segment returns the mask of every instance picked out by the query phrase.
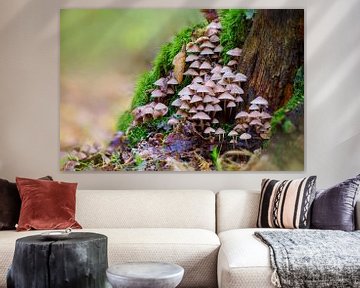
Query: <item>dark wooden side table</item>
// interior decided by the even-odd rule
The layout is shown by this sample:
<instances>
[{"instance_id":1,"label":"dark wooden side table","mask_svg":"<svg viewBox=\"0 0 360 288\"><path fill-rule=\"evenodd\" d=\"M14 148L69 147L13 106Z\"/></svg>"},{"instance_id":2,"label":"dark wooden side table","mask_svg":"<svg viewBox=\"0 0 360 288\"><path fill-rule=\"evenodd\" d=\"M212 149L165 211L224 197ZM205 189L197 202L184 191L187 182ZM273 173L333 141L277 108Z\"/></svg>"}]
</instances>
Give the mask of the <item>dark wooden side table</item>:
<instances>
[{"instance_id":1,"label":"dark wooden side table","mask_svg":"<svg viewBox=\"0 0 360 288\"><path fill-rule=\"evenodd\" d=\"M101 288L106 286L106 270L108 266L107 249L107 236L95 233L79 232L72 232L66 239L58 240L48 240L39 235L20 238L16 241L15 250L12 266L8 273L7 284L7 288Z\"/></svg>"}]
</instances>

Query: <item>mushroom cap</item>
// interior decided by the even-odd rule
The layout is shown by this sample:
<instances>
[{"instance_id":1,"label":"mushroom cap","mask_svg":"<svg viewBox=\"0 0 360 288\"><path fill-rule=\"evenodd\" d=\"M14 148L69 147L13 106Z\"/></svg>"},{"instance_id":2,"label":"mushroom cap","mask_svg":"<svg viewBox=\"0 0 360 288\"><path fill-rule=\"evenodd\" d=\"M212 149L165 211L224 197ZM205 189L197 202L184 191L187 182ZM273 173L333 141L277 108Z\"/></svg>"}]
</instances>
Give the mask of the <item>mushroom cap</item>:
<instances>
[{"instance_id":1,"label":"mushroom cap","mask_svg":"<svg viewBox=\"0 0 360 288\"><path fill-rule=\"evenodd\" d=\"M199 74L197 71L191 68L190 68L185 72L184 71L183 75L198 76Z\"/></svg>"},{"instance_id":2,"label":"mushroom cap","mask_svg":"<svg viewBox=\"0 0 360 288\"><path fill-rule=\"evenodd\" d=\"M270 139L270 135L267 133L261 133L260 136L262 139L266 140Z\"/></svg>"},{"instance_id":3,"label":"mushroom cap","mask_svg":"<svg viewBox=\"0 0 360 288\"><path fill-rule=\"evenodd\" d=\"M201 87L201 84L197 83L193 83L187 86L188 87L192 90L195 91L197 90L200 85ZM192 94L194 94L193 92Z\"/></svg>"},{"instance_id":4,"label":"mushroom cap","mask_svg":"<svg viewBox=\"0 0 360 288\"><path fill-rule=\"evenodd\" d=\"M270 122L265 122L264 126L262 126L266 129L272 128L271 127L271 126Z\"/></svg>"},{"instance_id":5,"label":"mushroom cap","mask_svg":"<svg viewBox=\"0 0 360 288\"><path fill-rule=\"evenodd\" d=\"M220 38L215 34L214 34L210 37L209 41L210 39L210 42L215 43L216 43L220 42Z\"/></svg>"},{"instance_id":6,"label":"mushroom cap","mask_svg":"<svg viewBox=\"0 0 360 288\"><path fill-rule=\"evenodd\" d=\"M217 73L214 73L211 77L210 79L213 81L217 81L222 79L222 78L221 74Z\"/></svg>"},{"instance_id":7,"label":"mushroom cap","mask_svg":"<svg viewBox=\"0 0 360 288\"><path fill-rule=\"evenodd\" d=\"M203 99L203 103L212 103L213 101L213 97L209 95L205 95L205 97Z\"/></svg>"},{"instance_id":8,"label":"mushroom cap","mask_svg":"<svg viewBox=\"0 0 360 288\"><path fill-rule=\"evenodd\" d=\"M205 109L203 104L199 104L196 108L197 111L203 111Z\"/></svg>"},{"instance_id":9,"label":"mushroom cap","mask_svg":"<svg viewBox=\"0 0 360 288\"><path fill-rule=\"evenodd\" d=\"M189 87L185 86L187 87L185 87L181 90L178 92L178 95L182 96L185 95L190 95L194 94L190 91Z\"/></svg>"},{"instance_id":10,"label":"mushroom cap","mask_svg":"<svg viewBox=\"0 0 360 288\"><path fill-rule=\"evenodd\" d=\"M240 135L240 139L243 140L247 140L252 138L252 136L251 135L247 133L244 133Z\"/></svg>"},{"instance_id":11,"label":"mushroom cap","mask_svg":"<svg viewBox=\"0 0 360 288\"><path fill-rule=\"evenodd\" d=\"M211 71L211 73L216 74L218 73L219 75L221 73L222 67L221 65L217 64L216 65Z\"/></svg>"},{"instance_id":12,"label":"mushroom cap","mask_svg":"<svg viewBox=\"0 0 360 288\"><path fill-rule=\"evenodd\" d=\"M197 112L197 109L194 107L192 107L189 111L189 113L194 114L198 113Z\"/></svg>"},{"instance_id":13,"label":"mushroom cap","mask_svg":"<svg viewBox=\"0 0 360 288\"><path fill-rule=\"evenodd\" d=\"M213 96L212 99L212 104L217 104L221 102L217 97Z\"/></svg>"},{"instance_id":14,"label":"mushroom cap","mask_svg":"<svg viewBox=\"0 0 360 288\"><path fill-rule=\"evenodd\" d=\"M155 111L160 111L164 112L165 111L167 112L168 111L168 107L164 104L162 103L157 103L154 108Z\"/></svg>"},{"instance_id":15,"label":"mushroom cap","mask_svg":"<svg viewBox=\"0 0 360 288\"><path fill-rule=\"evenodd\" d=\"M194 54L191 54L187 56L185 60L187 62L191 62L195 61L199 59L199 56L198 56Z\"/></svg>"},{"instance_id":16,"label":"mushroom cap","mask_svg":"<svg viewBox=\"0 0 360 288\"><path fill-rule=\"evenodd\" d=\"M270 119L273 117L268 113L263 111L263 113L262 111L260 117L263 119Z\"/></svg>"},{"instance_id":17,"label":"mushroom cap","mask_svg":"<svg viewBox=\"0 0 360 288\"><path fill-rule=\"evenodd\" d=\"M206 81L204 85L211 88L213 88L217 85L211 80L207 80L209 81Z\"/></svg>"},{"instance_id":18,"label":"mushroom cap","mask_svg":"<svg viewBox=\"0 0 360 288\"><path fill-rule=\"evenodd\" d=\"M249 103L253 104L266 106L268 105L268 101L262 97L260 96L257 97Z\"/></svg>"},{"instance_id":19,"label":"mushroom cap","mask_svg":"<svg viewBox=\"0 0 360 288\"><path fill-rule=\"evenodd\" d=\"M235 102L238 103L244 102L243 98L241 96L237 96L235 99Z\"/></svg>"},{"instance_id":20,"label":"mushroom cap","mask_svg":"<svg viewBox=\"0 0 360 288\"><path fill-rule=\"evenodd\" d=\"M200 76L196 76L192 81L192 83L203 83L204 81L202 77Z\"/></svg>"},{"instance_id":21,"label":"mushroom cap","mask_svg":"<svg viewBox=\"0 0 360 288\"><path fill-rule=\"evenodd\" d=\"M218 112L223 110L219 104L215 104L213 105L214 107L214 111Z\"/></svg>"},{"instance_id":22,"label":"mushroom cap","mask_svg":"<svg viewBox=\"0 0 360 288\"><path fill-rule=\"evenodd\" d=\"M220 127L216 129L215 134L216 135L221 135L225 134L225 131L221 128Z\"/></svg>"},{"instance_id":23,"label":"mushroom cap","mask_svg":"<svg viewBox=\"0 0 360 288\"><path fill-rule=\"evenodd\" d=\"M215 48L216 46L208 40L206 41L204 41L200 46L201 49L208 48Z\"/></svg>"},{"instance_id":24,"label":"mushroom cap","mask_svg":"<svg viewBox=\"0 0 360 288\"><path fill-rule=\"evenodd\" d=\"M234 144L238 142L234 139L231 139L229 143Z\"/></svg>"},{"instance_id":25,"label":"mushroom cap","mask_svg":"<svg viewBox=\"0 0 360 288\"><path fill-rule=\"evenodd\" d=\"M194 103L201 102L203 101L202 97L198 96L199 95L194 95L191 100L190 103Z\"/></svg>"},{"instance_id":26,"label":"mushroom cap","mask_svg":"<svg viewBox=\"0 0 360 288\"><path fill-rule=\"evenodd\" d=\"M238 85L236 84L232 84L231 87L230 93L239 95L244 94L244 90Z\"/></svg>"},{"instance_id":27,"label":"mushroom cap","mask_svg":"<svg viewBox=\"0 0 360 288\"><path fill-rule=\"evenodd\" d=\"M249 115L246 111L242 111L238 113L235 117L235 119L245 118L249 117Z\"/></svg>"},{"instance_id":28,"label":"mushroom cap","mask_svg":"<svg viewBox=\"0 0 360 288\"><path fill-rule=\"evenodd\" d=\"M216 130L211 127L207 127L204 131L205 135L206 134L214 133L215 131Z\"/></svg>"},{"instance_id":29,"label":"mushroom cap","mask_svg":"<svg viewBox=\"0 0 360 288\"><path fill-rule=\"evenodd\" d=\"M177 80L173 77L166 83L171 85L175 85L179 84Z\"/></svg>"},{"instance_id":30,"label":"mushroom cap","mask_svg":"<svg viewBox=\"0 0 360 288\"><path fill-rule=\"evenodd\" d=\"M180 97L180 100L185 101L190 101L191 99L190 95L184 95Z\"/></svg>"},{"instance_id":31,"label":"mushroom cap","mask_svg":"<svg viewBox=\"0 0 360 288\"><path fill-rule=\"evenodd\" d=\"M198 53L200 52L200 48L196 44L192 43L193 44L188 46L190 47L187 47L186 51L189 53Z\"/></svg>"},{"instance_id":32,"label":"mushroom cap","mask_svg":"<svg viewBox=\"0 0 360 288\"><path fill-rule=\"evenodd\" d=\"M230 137L237 136L238 134L235 130L231 130L228 135Z\"/></svg>"},{"instance_id":33,"label":"mushroom cap","mask_svg":"<svg viewBox=\"0 0 360 288\"><path fill-rule=\"evenodd\" d=\"M219 31L218 29L209 28L211 29L207 29L206 34L209 38L210 37L214 35L216 35L220 32Z\"/></svg>"},{"instance_id":34,"label":"mushroom cap","mask_svg":"<svg viewBox=\"0 0 360 288\"><path fill-rule=\"evenodd\" d=\"M223 77L222 79L217 82L219 85L223 85L224 86L228 84L224 79Z\"/></svg>"},{"instance_id":35,"label":"mushroom cap","mask_svg":"<svg viewBox=\"0 0 360 288\"><path fill-rule=\"evenodd\" d=\"M247 80L247 76L239 72L239 73L236 74L234 80L232 81L237 82L246 82Z\"/></svg>"},{"instance_id":36,"label":"mushroom cap","mask_svg":"<svg viewBox=\"0 0 360 288\"><path fill-rule=\"evenodd\" d=\"M201 43L202 43L209 40L209 37L205 36L201 36L203 37L200 37L194 42L198 44Z\"/></svg>"},{"instance_id":37,"label":"mushroom cap","mask_svg":"<svg viewBox=\"0 0 360 288\"><path fill-rule=\"evenodd\" d=\"M155 80L154 85L161 87L164 87L166 84L165 78L163 77L161 78L159 78L156 82Z\"/></svg>"},{"instance_id":38,"label":"mushroom cap","mask_svg":"<svg viewBox=\"0 0 360 288\"><path fill-rule=\"evenodd\" d=\"M174 94L174 90L172 88L168 87L166 93L168 94L172 94L170 95Z\"/></svg>"},{"instance_id":39,"label":"mushroom cap","mask_svg":"<svg viewBox=\"0 0 360 288\"><path fill-rule=\"evenodd\" d=\"M230 67L225 65L225 66L222 67L221 72L222 73L231 72L232 74L232 71Z\"/></svg>"},{"instance_id":40,"label":"mushroom cap","mask_svg":"<svg viewBox=\"0 0 360 288\"><path fill-rule=\"evenodd\" d=\"M234 101L235 99L232 95L227 92L225 92L221 94L218 98L220 100L229 100Z\"/></svg>"},{"instance_id":41,"label":"mushroom cap","mask_svg":"<svg viewBox=\"0 0 360 288\"><path fill-rule=\"evenodd\" d=\"M185 118L186 117L189 115L184 111L182 110L177 110L176 115L178 115Z\"/></svg>"},{"instance_id":42,"label":"mushroom cap","mask_svg":"<svg viewBox=\"0 0 360 288\"><path fill-rule=\"evenodd\" d=\"M192 62L189 67L189 68L193 68L198 69L199 68L201 64L200 65L200 61L196 60L197 61Z\"/></svg>"},{"instance_id":43,"label":"mushroom cap","mask_svg":"<svg viewBox=\"0 0 360 288\"><path fill-rule=\"evenodd\" d=\"M213 21L212 22L208 24L207 29L216 29L221 30L222 28L221 23L218 21L215 20Z\"/></svg>"},{"instance_id":44,"label":"mushroom cap","mask_svg":"<svg viewBox=\"0 0 360 288\"><path fill-rule=\"evenodd\" d=\"M207 104L205 108L205 112L210 112L214 111L214 106L210 104Z\"/></svg>"},{"instance_id":45,"label":"mushroom cap","mask_svg":"<svg viewBox=\"0 0 360 288\"><path fill-rule=\"evenodd\" d=\"M204 85L199 85L198 89L196 90L198 94L199 93L209 93L213 92L211 88Z\"/></svg>"},{"instance_id":46,"label":"mushroom cap","mask_svg":"<svg viewBox=\"0 0 360 288\"><path fill-rule=\"evenodd\" d=\"M186 102L182 102L181 106L180 107L181 110L189 110L190 108L190 107Z\"/></svg>"},{"instance_id":47,"label":"mushroom cap","mask_svg":"<svg viewBox=\"0 0 360 288\"><path fill-rule=\"evenodd\" d=\"M174 118L170 118L167 123L169 125L173 126L179 123L179 121L178 120Z\"/></svg>"},{"instance_id":48,"label":"mushroom cap","mask_svg":"<svg viewBox=\"0 0 360 288\"><path fill-rule=\"evenodd\" d=\"M252 111L249 115L250 118L260 118L260 112L258 111Z\"/></svg>"},{"instance_id":49,"label":"mushroom cap","mask_svg":"<svg viewBox=\"0 0 360 288\"><path fill-rule=\"evenodd\" d=\"M234 101L230 101L227 105L227 106L225 107L230 108L236 107L236 103Z\"/></svg>"},{"instance_id":50,"label":"mushroom cap","mask_svg":"<svg viewBox=\"0 0 360 288\"><path fill-rule=\"evenodd\" d=\"M249 110L255 111L253 110L259 110L259 106L255 105L257 104L252 104L251 106L250 104Z\"/></svg>"},{"instance_id":51,"label":"mushroom cap","mask_svg":"<svg viewBox=\"0 0 360 288\"><path fill-rule=\"evenodd\" d=\"M235 66L239 63L235 60L231 60L226 64L231 67L231 66Z\"/></svg>"},{"instance_id":52,"label":"mushroom cap","mask_svg":"<svg viewBox=\"0 0 360 288\"><path fill-rule=\"evenodd\" d=\"M202 55L213 55L214 53L212 49L208 48L204 48L200 53Z\"/></svg>"},{"instance_id":53,"label":"mushroom cap","mask_svg":"<svg viewBox=\"0 0 360 288\"><path fill-rule=\"evenodd\" d=\"M156 98L160 98L166 96L166 94L160 90L158 89L156 89L152 91L151 96L151 97Z\"/></svg>"},{"instance_id":54,"label":"mushroom cap","mask_svg":"<svg viewBox=\"0 0 360 288\"><path fill-rule=\"evenodd\" d=\"M218 124L219 122L220 121L216 118L213 118L212 122L210 123L214 124Z\"/></svg>"},{"instance_id":55,"label":"mushroom cap","mask_svg":"<svg viewBox=\"0 0 360 288\"><path fill-rule=\"evenodd\" d=\"M254 126L262 126L263 124L257 119L252 120L249 124L249 125Z\"/></svg>"},{"instance_id":56,"label":"mushroom cap","mask_svg":"<svg viewBox=\"0 0 360 288\"><path fill-rule=\"evenodd\" d=\"M215 47L214 50L215 53L221 53L223 50L224 49L222 45L219 45Z\"/></svg>"},{"instance_id":57,"label":"mushroom cap","mask_svg":"<svg viewBox=\"0 0 360 288\"><path fill-rule=\"evenodd\" d=\"M201 64L200 69L205 70L211 70L212 68L211 64L209 62L205 61Z\"/></svg>"},{"instance_id":58,"label":"mushroom cap","mask_svg":"<svg viewBox=\"0 0 360 288\"><path fill-rule=\"evenodd\" d=\"M235 78L235 76L231 71L227 71L223 74L223 78L226 79L231 79Z\"/></svg>"},{"instance_id":59,"label":"mushroom cap","mask_svg":"<svg viewBox=\"0 0 360 288\"><path fill-rule=\"evenodd\" d=\"M150 106L145 106L143 110L142 108L142 113L143 117L145 115L153 115L154 111L154 109Z\"/></svg>"},{"instance_id":60,"label":"mushroom cap","mask_svg":"<svg viewBox=\"0 0 360 288\"><path fill-rule=\"evenodd\" d=\"M182 102L179 98L175 99L171 104L172 106L179 107L181 106Z\"/></svg>"},{"instance_id":61,"label":"mushroom cap","mask_svg":"<svg viewBox=\"0 0 360 288\"><path fill-rule=\"evenodd\" d=\"M242 50L238 48L233 48L235 49L232 49L227 52L226 53L226 54L231 56L238 57L241 55Z\"/></svg>"},{"instance_id":62,"label":"mushroom cap","mask_svg":"<svg viewBox=\"0 0 360 288\"><path fill-rule=\"evenodd\" d=\"M238 130L242 131L244 128L242 124L238 124L232 129L237 131Z\"/></svg>"},{"instance_id":63,"label":"mushroom cap","mask_svg":"<svg viewBox=\"0 0 360 288\"><path fill-rule=\"evenodd\" d=\"M214 92L217 93L222 93L226 91L226 89L221 85L216 85L213 89Z\"/></svg>"},{"instance_id":64,"label":"mushroom cap","mask_svg":"<svg viewBox=\"0 0 360 288\"><path fill-rule=\"evenodd\" d=\"M192 117L191 119L196 120L211 120L210 116L203 112L199 112L197 113L193 116Z\"/></svg>"}]
</instances>

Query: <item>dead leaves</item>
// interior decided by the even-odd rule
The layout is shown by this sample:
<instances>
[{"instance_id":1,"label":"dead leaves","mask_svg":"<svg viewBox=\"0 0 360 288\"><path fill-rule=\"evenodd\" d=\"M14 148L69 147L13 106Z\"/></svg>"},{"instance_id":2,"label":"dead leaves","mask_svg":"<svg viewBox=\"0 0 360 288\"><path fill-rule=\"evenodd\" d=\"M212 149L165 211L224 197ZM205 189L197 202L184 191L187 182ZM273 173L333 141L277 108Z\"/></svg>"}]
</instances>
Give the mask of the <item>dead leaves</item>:
<instances>
[{"instance_id":1,"label":"dead leaves","mask_svg":"<svg viewBox=\"0 0 360 288\"><path fill-rule=\"evenodd\" d=\"M180 84L183 80L183 75L185 67L185 63L186 55L185 50L185 46L184 44L180 52L174 57L172 65L173 63L174 67L174 76L178 82Z\"/></svg>"}]
</instances>

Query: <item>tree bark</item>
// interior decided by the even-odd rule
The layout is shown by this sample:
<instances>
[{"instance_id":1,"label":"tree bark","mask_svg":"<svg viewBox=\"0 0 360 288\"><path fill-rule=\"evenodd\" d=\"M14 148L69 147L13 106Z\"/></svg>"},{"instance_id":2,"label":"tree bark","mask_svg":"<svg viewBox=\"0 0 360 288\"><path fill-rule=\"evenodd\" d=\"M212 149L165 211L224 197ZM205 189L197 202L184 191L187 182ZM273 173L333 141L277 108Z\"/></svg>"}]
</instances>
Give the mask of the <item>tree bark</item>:
<instances>
[{"instance_id":1,"label":"tree bark","mask_svg":"<svg viewBox=\"0 0 360 288\"><path fill-rule=\"evenodd\" d=\"M256 15L250 32L245 42L239 64L239 71L248 76L248 80L243 87L248 91L248 100L250 101L256 96L261 95L269 101L269 106L273 111L286 104L291 97L293 92L293 82L296 71L303 64L304 58L304 10L300 9L282 9L280 10L258 10Z\"/></svg>"},{"instance_id":2,"label":"tree bark","mask_svg":"<svg viewBox=\"0 0 360 288\"><path fill-rule=\"evenodd\" d=\"M105 287L106 281L106 270L108 265L107 258L107 237L101 234L81 232L82 233L71 233L67 240L49 241L45 240L39 235L21 238L16 241L14 257L12 265L7 278L7 288L14 288L101 288Z\"/></svg>"}]
</instances>

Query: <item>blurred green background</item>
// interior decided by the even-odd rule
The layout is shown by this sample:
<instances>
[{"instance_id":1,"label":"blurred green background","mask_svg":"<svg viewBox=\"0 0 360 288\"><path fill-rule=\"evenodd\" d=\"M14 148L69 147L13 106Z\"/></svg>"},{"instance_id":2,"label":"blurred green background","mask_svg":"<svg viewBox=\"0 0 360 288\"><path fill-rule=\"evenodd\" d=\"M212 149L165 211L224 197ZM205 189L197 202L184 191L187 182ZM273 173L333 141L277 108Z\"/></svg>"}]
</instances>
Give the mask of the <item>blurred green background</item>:
<instances>
[{"instance_id":1,"label":"blurred green background","mask_svg":"<svg viewBox=\"0 0 360 288\"><path fill-rule=\"evenodd\" d=\"M174 34L186 26L204 21L199 10L190 9L66 9L61 11L60 40L60 53L61 65L60 138L61 150L65 150L88 143L98 142L102 144L106 143L114 132L117 116L129 107L135 82L139 75L151 67L151 62L162 45L171 39Z\"/></svg>"}]
</instances>

